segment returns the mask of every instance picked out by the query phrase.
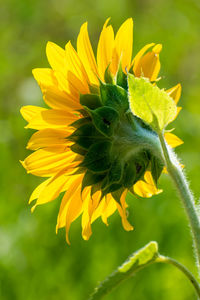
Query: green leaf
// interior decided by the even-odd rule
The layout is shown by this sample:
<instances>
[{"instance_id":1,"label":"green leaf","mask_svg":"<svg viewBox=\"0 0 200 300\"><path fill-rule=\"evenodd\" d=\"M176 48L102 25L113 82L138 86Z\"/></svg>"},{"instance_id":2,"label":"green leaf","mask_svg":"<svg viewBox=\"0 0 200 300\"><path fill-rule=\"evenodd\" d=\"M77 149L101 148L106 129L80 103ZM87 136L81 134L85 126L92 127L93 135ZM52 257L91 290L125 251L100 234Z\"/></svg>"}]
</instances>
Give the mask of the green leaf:
<instances>
[{"instance_id":1,"label":"green leaf","mask_svg":"<svg viewBox=\"0 0 200 300\"><path fill-rule=\"evenodd\" d=\"M111 136L113 134L114 130L115 127L119 120L119 116L116 110L110 107L106 106L98 108L97 109L93 111L91 110L88 112L90 113L94 124L99 131L103 134L107 136Z\"/></svg>"},{"instance_id":2,"label":"green leaf","mask_svg":"<svg viewBox=\"0 0 200 300\"><path fill-rule=\"evenodd\" d=\"M155 85L151 84L147 78L137 78L130 74L128 76L129 99L130 107L133 113L144 121L152 127L158 133L162 131L175 117L177 112L177 108L175 102L165 91L160 89Z\"/></svg>"},{"instance_id":3,"label":"green leaf","mask_svg":"<svg viewBox=\"0 0 200 300\"><path fill-rule=\"evenodd\" d=\"M156 259L158 255L158 247L157 243L152 241L144 247L139 250L132 255L130 257L123 265L118 268L119 272L120 272L124 273L129 271L134 268L135 270L142 266L143 266Z\"/></svg>"},{"instance_id":4,"label":"green leaf","mask_svg":"<svg viewBox=\"0 0 200 300\"><path fill-rule=\"evenodd\" d=\"M81 94L80 97L80 104L89 108L90 109L95 109L102 106L102 105L99 95L93 94Z\"/></svg>"},{"instance_id":5,"label":"green leaf","mask_svg":"<svg viewBox=\"0 0 200 300\"><path fill-rule=\"evenodd\" d=\"M157 243L152 241L143 248L132 254L126 262L121 266L113 273L102 282L100 284L95 290L93 294L90 298L90 300L96 300L101 299L107 294L114 288L123 281L129 278L133 275L138 271L151 264L155 262L158 257L158 247Z\"/></svg>"},{"instance_id":6,"label":"green leaf","mask_svg":"<svg viewBox=\"0 0 200 300\"><path fill-rule=\"evenodd\" d=\"M94 172L103 172L109 169L110 167L110 156L111 142L107 141L101 141L103 142L99 142L91 146L83 161L83 162L79 165L85 167Z\"/></svg>"},{"instance_id":7,"label":"green leaf","mask_svg":"<svg viewBox=\"0 0 200 300\"><path fill-rule=\"evenodd\" d=\"M102 103L106 106L109 106L117 110L118 112L123 113L128 110L129 106L128 99L127 91L119 86L115 85L108 84L104 84L100 82L100 91Z\"/></svg>"}]
</instances>

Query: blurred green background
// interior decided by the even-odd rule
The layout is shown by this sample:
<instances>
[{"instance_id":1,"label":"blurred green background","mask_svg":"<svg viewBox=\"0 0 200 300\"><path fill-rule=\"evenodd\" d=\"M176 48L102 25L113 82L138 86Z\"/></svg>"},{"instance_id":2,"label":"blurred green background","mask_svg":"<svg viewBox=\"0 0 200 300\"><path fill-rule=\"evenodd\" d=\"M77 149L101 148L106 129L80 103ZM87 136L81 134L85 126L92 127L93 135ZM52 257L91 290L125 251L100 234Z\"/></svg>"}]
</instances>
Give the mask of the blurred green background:
<instances>
[{"instance_id":1,"label":"blurred green background","mask_svg":"<svg viewBox=\"0 0 200 300\"><path fill-rule=\"evenodd\" d=\"M100 31L106 18L111 16L111 22L116 30L126 18L133 17L135 25L134 30L134 55L144 44L152 42L161 42L164 46L161 55L162 70L160 86L168 88L181 81L183 89L180 105L184 107L178 118L172 126L176 126L176 133L186 142L176 150L186 167L186 172L195 195L199 198L200 142L200 0L62 0L2 0L0 14L0 98L1 102L0 115L0 149L1 153L0 204L0 299L25 300L39 299L58 300L77 300L86 299L97 283L108 275L134 251L152 240L159 242L160 252L179 260L195 272L190 232L182 206L168 177L164 174L160 182L163 193L150 199L139 199L129 196L129 220L135 225L135 231L127 233L122 228L120 218L117 213L110 218L110 224L108 228L100 221L93 223L93 235L88 242L81 239L80 219L73 224L70 232L71 246L66 245L64 230L60 230L59 235L54 234L60 199L46 205L38 207L32 215L27 201L32 191L41 180L31 175L27 175L18 160L23 159L30 153L24 149L32 130L24 130L25 122L19 114L20 107L27 104L42 105L42 95L31 73L33 67L49 67L44 51L47 41L54 41L63 47L69 39L75 45L80 26L85 21L89 21L89 32L95 49ZM145 269L113 291L104 299L163 300L191 300L196 299L192 286L182 274L172 266L156 265Z\"/></svg>"}]
</instances>

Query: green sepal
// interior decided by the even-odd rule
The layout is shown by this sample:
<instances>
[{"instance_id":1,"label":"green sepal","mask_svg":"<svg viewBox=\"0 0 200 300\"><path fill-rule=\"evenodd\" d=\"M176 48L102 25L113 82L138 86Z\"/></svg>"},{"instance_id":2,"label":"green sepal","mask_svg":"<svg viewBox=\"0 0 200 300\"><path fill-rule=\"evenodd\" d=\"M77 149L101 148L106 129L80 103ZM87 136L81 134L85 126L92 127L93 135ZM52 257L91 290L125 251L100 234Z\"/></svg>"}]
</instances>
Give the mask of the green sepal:
<instances>
[{"instance_id":1,"label":"green sepal","mask_svg":"<svg viewBox=\"0 0 200 300\"><path fill-rule=\"evenodd\" d=\"M116 110L110 107L106 106L98 108L95 110L90 110L89 112L92 118L94 124L97 129L103 134L107 136L109 136L113 135L113 134L115 127L119 120L119 115Z\"/></svg>"},{"instance_id":2,"label":"green sepal","mask_svg":"<svg viewBox=\"0 0 200 300\"><path fill-rule=\"evenodd\" d=\"M136 174L135 178L135 182L136 182L141 179L145 172L147 167L147 164L144 162L146 161L140 160L139 159L135 161Z\"/></svg>"},{"instance_id":3,"label":"green sepal","mask_svg":"<svg viewBox=\"0 0 200 300\"><path fill-rule=\"evenodd\" d=\"M117 183L113 183L115 184L112 184L107 188L103 190L102 191L102 199L106 194L111 193L113 194L114 192L118 191L123 188L122 184ZM117 201L115 198L114 199Z\"/></svg>"},{"instance_id":4,"label":"green sepal","mask_svg":"<svg viewBox=\"0 0 200 300\"><path fill-rule=\"evenodd\" d=\"M81 190L83 191L85 187L89 186L93 185L92 186L102 181L105 176L105 174L94 173L88 170L87 170L83 178L82 182L82 186Z\"/></svg>"},{"instance_id":5,"label":"green sepal","mask_svg":"<svg viewBox=\"0 0 200 300\"><path fill-rule=\"evenodd\" d=\"M82 160L82 155L76 154L73 160L71 161L74 162L78 162Z\"/></svg>"},{"instance_id":6,"label":"green sepal","mask_svg":"<svg viewBox=\"0 0 200 300\"><path fill-rule=\"evenodd\" d=\"M111 73L109 69L109 64L105 71L104 76L105 83L112 84L112 85L115 84L113 75Z\"/></svg>"},{"instance_id":7,"label":"green sepal","mask_svg":"<svg viewBox=\"0 0 200 300\"><path fill-rule=\"evenodd\" d=\"M76 128L78 128L85 124L89 123L90 121L91 123L91 118L89 117L84 117L86 118L81 118L70 124L69 126Z\"/></svg>"},{"instance_id":8,"label":"green sepal","mask_svg":"<svg viewBox=\"0 0 200 300\"><path fill-rule=\"evenodd\" d=\"M108 174L108 183L110 184L115 183L119 183L122 177L123 173L123 165L122 161L119 160L121 159L116 159L118 160L115 160L112 164Z\"/></svg>"},{"instance_id":9,"label":"green sepal","mask_svg":"<svg viewBox=\"0 0 200 300\"><path fill-rule=\"evenodd\" d=\"M80 97L80 104L89 108L90 109L95 109L102 106L102 105L99 95L95 94L81 94Z\"/></svg>"},{"instance_id":10,"label":"green sepal","mask_svg":"<svg viewBox=\"0 0 200 300\"><path fill-rule=\"evenodd\" d=\"M123 176L123 183L124 187L129 188L131 188L135 182L136 174L136 168L134 163L129 162L125 164Z\"/></svg>"},{"instance_id":11,"label":"green sepal","mask_svg":"<svg viewBox=\"0 0 200 300\"><path fill-rule=\"evenodd\" d=\"M117 190L112 192L112 195L115 200L116 201L120 204L121 204L120 200L123 193L125 189L124 187L121 187Z\"/></svg>"},{"instance_id":12,"label":"green sepal","mask_svg":"<svg viewBox=\"0 0 200 300\"><path fill-rule=\"evenodd\" d=\"M72 151L83 156L86 156L84 155L88 152L86 150L81 147L76 143L74 144L69 148L72 150Z\"/></svg>"},{"instance_id":13,"label":"green sepal","mask_svg":"<svg viewBox=\"0 0 200 300\"><path fill-rule=\"evenodd\" d=\"M96 192L101 190L101 186L100 183L98 183L93 185L92 184L90 195L91 195L91 199L92 197Z\"/></svg>"},{"instance_id":14,"label":"green sepal","mask_svg":"<svg viewBox=\"0 0 200 300\"><path fill-rule=\"evenodd\" d=\"M92 123L88 123L83 125L73 132L68 138L68 139L77 143L77 144L85 149L87 149L93 144L98 141L99 138L101 138L100 134Z\"/></svg>"},{"instance_id":15,"label":"green sepal","mask_svg":"<svg viewBox=\"0 0 200 300\"><path fill-rule=\"evenodd\" d=\"M76 169L76 171L71 174L73 175L82 174L86 172L86 168L82 168L84 167Z\"/></svg>"},{"instance_id":16,"label":"green sepal","mask_svg":"<svg viewBox=\"0 0 200 300\"><path fill-rule=\"evenodd\" d=\"M107 171L110 167L110 151L112 144L111 142L107 141L103 141L92 145L89 150L87 154L85 156L83 162L79 165L85 167L94 172L103 172Z\"/></svg>"},{"instance_id":17,"label":"green sepal","mask_svg":"<svg viewBox=\"0 0 200 300\"><path fill-rule=\"evenodd\" d=\"M118 112L123 113L128 110L129 106L128 97L126 90L121 87L116 85L106 84L100 82L100 91L102 103L106 106L109 106L117 110Z\"/></svg>"},{"instance_id":18,"label":"green sepal","mask_svg":"<svg viewBox=\"0 0 200 300\"><path fill-rule=\"evenodd\" d=\"M84 117L89 117L89 116L88 112L84 109L80 109L76 111Z\"/></svg>"},{"instance_id":19,"label":"green sepal","mask_svg":"<svg viewBox=\"0 0 200 300\"><path fill-rule=\"evenodd\" d=\"M155 183L157 186L157 182L162 172L164 167L164 163L159 159L153 156L151 159L151 173Z\"/></svg>"},{"instance_id":20,"label":"green sepal","mask_svg":"<svg viewBox=\"0 0 200 300\"><path fill-rule=\"evenodd\" d=\"M89 83L89 87L91 94L99 94L99 86L92 84L94 85L90 85Z\"/></svg>"},{"instance_id":21,"label":"green sepal","mask_svg":"<svg viewBox=\"0 0 200 300\"><path fill-rule=\"evenodd\" d=\"M121 86L123 89L128 90L128 87L127 74L124 73L122 67L120 63L116 78L116 81L117 85Z\"/></svg>"},{"instance_id":22,"label":"green sepal","mask_svg":"<svg viewBox=\"0 0 200 300\"><path fill-rule=\"evenodd\" d=\"M110 168L107 174L103 180L101 185L101 189L104 190L108 190L111 185L116 184L120 184L121 186L121 181L123 173L123 165L122 160L121 162L119 158L118 160L116 160L112 163Z\"/></svg>"},{"instance_id":23,"label":"green sepal","mask_svg":"<svg viewBox=\"0 0 200 300\"><path fill-rule=\"evenodd\" d=\"M139 180L144 176L144 174L148 167L149 163L149 157L147 152L142 152L135 157L131 157L126 163L124 168L123 177L123 186L129 189Z\"/></svg>"}]
</instances>

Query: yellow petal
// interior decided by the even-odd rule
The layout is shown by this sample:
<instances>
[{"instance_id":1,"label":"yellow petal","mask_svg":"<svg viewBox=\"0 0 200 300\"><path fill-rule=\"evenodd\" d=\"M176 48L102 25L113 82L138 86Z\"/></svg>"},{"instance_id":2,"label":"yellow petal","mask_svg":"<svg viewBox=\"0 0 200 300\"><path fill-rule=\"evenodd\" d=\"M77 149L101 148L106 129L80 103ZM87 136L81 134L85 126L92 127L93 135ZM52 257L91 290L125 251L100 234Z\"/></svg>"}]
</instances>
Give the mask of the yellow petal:
<instances>
[{"instance_id":1,"label":"yellow petal","mask_svg":"<svg viewBox=\"0 0 200 300\"><path fill-rule=\"evenodd\" d=\"M45 108L29 105L27 106L23 106L20 110L20 112L25 120L28 122L30 122L33 118L39 114L44 111L46 111L46 109Z\"/></svg>"},{"instance_id":2,"label":"yellow petal","mask_svg":"<svg viewBox=\"0 0 200 300\"><path fill-rule=\"evenodd\" d=\"M74 110L78 110L82 108L79 102L79 98L78 94L76 99L71 93L71 95L66 93L66 92L60 90L55 86L49 86L48 88L44 88L42 89L44 100L48 106L54 109L63 110L68 110L66 111Z\"/></svg>"},{"instance_id":3,"label":"yellow petal","mask_svg":"<svg viewBox=\"0 0 200 300\"><path fill-rule=\"evenodd\" d=\"M69 240L69 236L68 235L70 227L72 222L78 218L82 212L82 206L83 204L81 196L81 187L80 185L72 196L70 200L70 201L67 212L66 217L66 227L65 225L66 231L66 240L68 244L70 244Z\"/></svg>"},{"instance_id":4,"label":"yellow petal","mask_svg":"<svg viewBox=\"0 0 200 300\"><path fill-rule=\"evenodd\" d=\"M38 198L39 197L41 193L49 182L50 182L51 178L48 178L48 179L44 181L39 185L35 188L31 195L29 199L29 204L34 200Z\"/></svg>"},{"instance_id":5,"label":"yellow petal","mask_svg":"<svg viewBox=\"0 0 200 300\"><path fill-rule=\"evenodd\" d=\"M88 81L89 81L87 74L81 61L77 53L73 47L72 48L71 42L68 42L65 47L66 57L66 61L68 72L68 80L69 78L73 79L73 82L76 86L80 93L85 94L85 93L89 93Z\"/></svg>"},{"instance_id":6,"label":"yellow petal","mask_svg":"<svg viewBox=\"0 0 200 300\"><path fill-rule=\"evenodd\" d=\"M174 121L177 117L182 109L182 107L177 107L176 115L174 117L171 121L170 123Z\"/></svg>"},{"instance_id":7,"label":"yellow petal","mask_svg":"<svg viewBox=\"0 0 200 300\"><path fill-rule=\"evenodd\" d=\"M140 180L133 186L133 188L134 192L141 197L148 198L153 196L154 195L158 194L162 192L162 190L156 188L153 178L150 171L146 171L144 176L144 180L146 181Z\"/></svg>"},{"instance_id":8,"label":"yellow petal","mask_svg":"<svg viewBox=\"0 0 200 300\"><path fill-rule=\"evenodd\" d=\"M104 74L106 69L111 62L112 58L113 49L114 45L114 32L112 26L110 26L106 27L109 20L108 18L104 25L101 33L100 36L97 49L97 62L99 73L101 80L104 80Z\"/></svg>"},{"instance_id":9,"label":"yellow petal","mask_svg":"<svg viewBox=\"0 0 200 300\"><path fill-rule=\"evenodd\" d=\"M58 83L58 86L59 90L63 91L70 95L72 95L73 99L79 99L79 95L80 93L76 84L77 82L77 78L74 76L72 72L68 71L66 75L65 75L61 72L57 70L55 70L54 73L54 75Z\"/></svg>"},{"instance_id":10,"label":"yellow petal","mask_svg":"<svg viewBox=\"0 0 200 300\"><path fill-rule=\"evenodd\" d=\"M137 68L134 68L134 72L135 76L139 77L142 76L150 79L150 81L154 81L156 80L160 70L160 66L159 53L160 53L162 49L162 45L157 43L151 51L147 53L143 56L141 57L137 65Z\"/></svg>"},{"instance_id":11,"label":"yellow petal","mask_svg":"<svg viewBox=\"0 0 200 300\"><path fill-rule=\"evenodd\" d=\"M137 54L134 58L133 61L133 70L135 75L138 76L136 75L138 72L139 71L141 70L138 70L138 65L140 61L140 60L143 56L146 51L150 48L155 45L155 43L152 43L145 45Z\"/></svg>"},{"instance_id":12,"label":"yellow petal","mask_svg":"<svg viewBox=\"0 0 200 300\"><path fill-rule=\"evenodd\" d=\"M110 68L111 72L115 75L117 71L119 64L119 62L121 62L123 71L126 72L126 68L128 71L131 65L132 54L133 38L133 21L130 17L122 24L118 31L116 35L115 42L115 46L113 51L113 55L112 62L110 66Z\"/></svg>"},{"instance_id":13,"label":"yellow petal","mask_svg":"<svg viewBox=\"0 0 200 300\"><path fill-rule=\"evenodd\" d=\"M91 217L98 204L98 200L100 200L100 196L99 198L94 196L95 197L91 198L90 193L91 187L87 188L85 188L82 195L83 203L83 212L81 221L82 227L82 235L83 239L88 240L90 237L92 233L91 226Z\"/></svg>"},{"instance_id":14,"label":"yellow petal","mask_svg":"<svg viewBox=\"0 0 200 300\"><path fill-rule=\"evenodd\" d=\"M116 201L114 200L110 194L109 194L105 197L104 202L104 204L102 209L101 216L103 223L107 225L108 227L108 221L107 219L116 211L117 207Z\"/></svg>"},{"instance_id":15,"label":"yellow petal","mask_svg":"<svg viewBox=\"0 0 200 300\"><path fill-rule=\"evenodd\" d=\"M101 216L105 205L105 196L100 202L93 214L91 219L91 223L92 223L98 218ZM103 222L105 223L104 220Z\"/></svg>"},{"instance_id":16,"label":"yellow petal","mask_svg":"<svg viewBox=\"0 0 200 300\"><path fill-rule=\"evenodd\" d=\"M32 118L28 118L29 111L33 112L33 107L31 106L25 106L27 107L23 107L22 113L25 119L25 117L28 119L29 123L26 127L27 128L37 129L38 130L50 128L61 129L66 129L68 125L72 123L78 119L79 118L76 114L65 111L59 110L49 109L51 110L45 109L36 109L35 112L34 116Z\"/></svg>"},{"instance_id":17,"label":"yellow petal","mask_svg":"<svg viewBox=\"0 0 200 300\"><path fill-rule=\"evenodd\" d=\"M58 148L52 148L54 147L50 148L40 149L29 155L22 163L22 164L27 171L27 173L30 173L36 175L36 176L47 177L51 176L58 172L64 168L73 166L73 161L76 156L71 150L66 148L66 149L62 148L58 152Z\"/></svg>"},{"instance_id":18,"label":"yellow petal","mask_svg":"<svg viewBox=\"0 0 200 300\"><path fill-rule=\"evenodd\" d=\"M57 86L58 83L54 75L54 73L52 69L46 68L35 68L37 69L33 69L32 72L35 79L38 83L41 86Z\"/></svg>"},{"instance_id":19,"label":"yellow petal","mask_svg":"<svg viewBox=\"0 0 200 300\"><path fill-rule=\"evenodd\" d=\"M78 175L69 176L69 179L67 183L67 191L66 191L61 203L57 219L56 231L57 233L58 229L64 227L66 224L66 218L69 205L72 198L71 198L75 193L79 186L81 186L83 175L78 174Z\"/></svg>"},{"instance_id":20,"label":"yellow petal","mask_svg":"<svg viewBox=\"0 0 200 300\"><path fill-rule=\"evenodd\" d=\"M40 148L50 147L54 147L62 145L64 146L65 145L66 146L71 144L72 143L65 138L70 135L71 131L67 130L48 129L44 129L39 131L38 131L33 134L28 143L27 148L28 149L32 150L36 150Z\"/></svg>"},{"instance_id":21,"label":"yellow petal","mask_svg":"<svg viewBox=\"0 0 200 300\"><path fill-rule=\"evenodd\" d=\"M128 222L127 218L126 209L127 205L125 199L126 199L127 191L125 190L122 195L120 200L121 204L120 206L120 204L116 202L117 203L117 207L120 215L122 219L122 224L125 230L128 231L133 230L133 226Z\"/></svg>"},{"instance_id":22,"label":"yellow petal","mask_svg":"<svg viewBox=\"0 0 200 300\"><path fill-rule=\"evenodd\" d=\"M183 142L179 137L178 138L175 134L168 132L166 132L164 135L165 138L168 144L173 148L174 148L184 143Z\"/></svg>"},{"instance_id":23,"label":"yellow petal","mask_svg":"<svg viewBox=\"0 0 200 300\"><path fill-rule=\"evenodd\" d=\"M177 85L171 88L166 91L174 100L176 103L177 104L180 98L181 94L181 88L182 90L181 85L182 84L177 84Z\"/></svg>"},{"instance_id":24,"label":"yellow petal","mask_svg":"<svg viewBox=\"0 0 200 300\"><path fill-rule=\"evenodd\" d=\"M34 77L38 83L41 89L44 93L48 91L50 88L50 92L53 88L54 93L57 93L58 95L62 94L63 96L63 91L68 100L70 98L74 101L79 101L79 93L77 88L73 86L73 82L72 84L70 80L68 80L67 70L66 75L65 73L58 70L54 70L46 68L37 68L32 71Z\"/></svg>"},{"instance_id":25,"label":"yellow petal","mask_svg":"<svg viewBox=\"0 0 200 300\"><path fill-rule=\"evenodd\" d=\"M63 190L64 185L66 185L66 183L69 179L69 171L63 170L57 174L52 178L48 182L41 191L35 204L32 208L32 212L34 210L36 206L44 204L54 200L55 199L56 199Z\"/></svg>"},{"instance_id":26,"label":"yellow petal","mask_svg":"<svg viewBox=\"0 0 200 300\"><path fill-rule=\"evenodd\" d=\"M57 70L61 72L65 72L63 73L66 74L65 65L65 53L64 49L63 49L54 43L52 42L48 42L46 48L46 52L49 63L51 66L53 70Z\"/></svg>"},{"instance_id":27,"label":"yellow petal","mask_svg":"<svg viewBox=\"0 0 200 300\"><path fill-rule=\"evenodd\" d=\"M87 22L85 22L81 27L80 32L78 36L77 43L77 49L78 55L80 58L83 64L88 76L89 80L90 83L98 85L99 84L97 76L98 74L97 67L94 55L90 41L87 28Z\"/></svg>"}]
</instances>

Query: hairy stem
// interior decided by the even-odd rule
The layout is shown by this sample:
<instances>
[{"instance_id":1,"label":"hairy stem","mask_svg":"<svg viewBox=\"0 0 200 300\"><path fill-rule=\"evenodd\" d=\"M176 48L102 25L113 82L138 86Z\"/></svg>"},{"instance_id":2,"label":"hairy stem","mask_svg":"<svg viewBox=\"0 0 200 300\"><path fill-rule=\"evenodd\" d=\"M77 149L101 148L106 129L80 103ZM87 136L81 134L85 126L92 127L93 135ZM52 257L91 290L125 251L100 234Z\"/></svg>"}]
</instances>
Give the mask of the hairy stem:
<instances>
[{"instance_id":1,"label":"hairy stem","mask_svg":"<svg viewBox=\"0 0 200 300\"><path fill-rule=\"evenodd\" d=\"M189 187L188 183L186 179L179 163L176 157L166 143L162 133L159 136L164 156L167 169L167 170L173 181L178 191L183 204L190 223L193 238L198 270L198 271L200 275L200 263L199 265L200 259L200 220L194 203L194 199Z\"/></svg>"}]
</instances>

